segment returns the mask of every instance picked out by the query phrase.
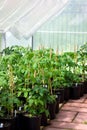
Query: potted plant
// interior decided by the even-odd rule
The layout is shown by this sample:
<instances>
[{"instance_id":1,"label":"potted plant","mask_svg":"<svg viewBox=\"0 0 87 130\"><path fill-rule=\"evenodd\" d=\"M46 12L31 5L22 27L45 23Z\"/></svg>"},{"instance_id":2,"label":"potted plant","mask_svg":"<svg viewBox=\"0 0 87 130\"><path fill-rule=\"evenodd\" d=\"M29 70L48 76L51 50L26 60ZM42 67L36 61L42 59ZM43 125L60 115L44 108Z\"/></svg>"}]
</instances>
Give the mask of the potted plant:
<instances>
[{"instance_id":1,"label":"potted plant","mask_svg":"<svg viewBox=\"0 0 87 130\"><path fill-rule=\"evenodd\" d=\"M47 100L48 92L47 88L45 88L41 86L35 85L32 89L28 89L29 91L29 93L27 93L26 98L26 102L24 106L24 110L26 111L26 114L23 115L24 119L23 117L25 129L38 130L40 130L41 120L41 115L44 111L47 115L48 113L47 108L46 103L47 105ZM21 94L22 93L23 95L23 92L19 93Z\"/></svg>"},{"instance_id":2,"label":"potted plant","mask_svg":"<svg viewBox=\"0 0 87 130\"><path fill-rule=\"evenodd\" d=\"M2 118L6 118L5 117L6 112L4 107L3 106L3 102L2 98L3 98L5 97L2 97L3 89L3 87L7 85L7 82L5 78L7 76L3 73L5 72L0 71L0 129L3 130L12 130L10 128L10 124L5 122L4 120L3 122Z\"/></svg>"},{"instance_id":3,"label":"potted plant","mask_svg":"<svg viewBox=\"0 0 87 130\"><path fill-rule=\"evenodd\" d=\"M0 71L1 69L0 74L0 79L2 79L4 80L0 82L0 87L2 88L0 98L0 106L3 108L4 112L3 116L0 118L0 121L5 122L10 122L11 124L11 129L14 130L15 128L15 124L14 126L15 122L15 119L14 114L15 116L14 112L17 107L19 104L20 103L18 99L16 94L17 94L16 92L15 79L13 72L13 68L10 61L13 57L11 56L4 56L6 55L2 56L2 59L0 63ZM2 66L3 63L3 68Z\"/></svg>"},{"instance_id":4,"label":"potted plant","mask_svg":"<svg viewBox=\"0 0 87 130\"><path fill-rule=\"evenodd\" d=\"M82 80L84 91L84 93L87 93L87 86L86 88L87 84L87 73L86 75L87 69L87 59L86 61L87 57L87 43L85 43L85 44L81 46L78 52L79 57L78 58L79 63L81 71L80 74L81 78L82 76Z\"/></svg>"}]
</instances>

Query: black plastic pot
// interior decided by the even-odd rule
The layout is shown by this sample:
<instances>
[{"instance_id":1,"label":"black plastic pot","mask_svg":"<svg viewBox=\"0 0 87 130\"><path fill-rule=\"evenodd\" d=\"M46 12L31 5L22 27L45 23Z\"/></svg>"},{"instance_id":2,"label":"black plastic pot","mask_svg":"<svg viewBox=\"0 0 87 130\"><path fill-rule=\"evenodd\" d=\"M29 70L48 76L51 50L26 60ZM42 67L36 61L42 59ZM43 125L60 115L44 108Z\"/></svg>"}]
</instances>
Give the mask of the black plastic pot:
<instances>
[{"instance_id":1,"label":"black plastic pot","mask_svg":"<svg viewBox=\"0 0 87 130\"><path fill-rule=\"evenodd\" d=\"M25 129L23 130L40 130L41 118L41 116L33 116L35 117L24 116L24 120L23 118Z\"/></svg>"},{"instance_id":2,"label":"black plastic pot","mask_svg":"<svg viewBox=\"0 0 87 130\"><path fill-rule=\"evenodd\" d=\"M79 83L79 84L81 88L80 96L81 98L84 94L84 88L83 83Z\"/></svg>"},{"instance_id":3,"label":"black plastic pot","mask_svg":"<svg viewBox=\"0 0 87 130\"><path fill-rule=\"evenodd\" d=\"M70 91L69 87L65 87L64 90L64 100L67 101L69 100L70 95Z\"/></svg>"},{"instance_id":4,"label":"black plastic pot","mask_svg":"<svg viewBox=\"0 0 87 130\"><path fill-rule=\"evenodd\" d=\"M17 115L16 124L17 130L25 130L24 117L23 115L26 113L23 112L18 112Z\"/></svg>"},{"instance_id":5,"label":"black plastic pot","mask_svg":"<svg viewBox=\"0 0 87 130\"><path fill-rule=\"evenodd\" d=\"M55 115L56 105L56 101L52 103L50 103L49 102L48 107L50 118L51 120L55 118L56 114Z\"/></svg>"},{"instance_id":6,"label":"black plastic pot","mask_svg":"<svg viewBox=\"0 0 87 130\"><path fill-rule=\"evenodd\" d=\"M60 88L53 90L53 93L60 96L60 103L63 103L64 101L64 88Z\"/></svg>"},{"instance_id":7,"label":"black plastic pot","mask_svg":"<svg viewBox=\"0 0 87 130\"><path fill-rule=\"evenodd\" d=\"M70 89L70 99L79 99L80 97L81 90L81 86L77 84L73 84L72 88L71 86Z\"/></svg>"},{"instance_id":8,"label":"black plastic pot","mask_svg":"<svg viewBox=\"0 0 87 130\"><path fill-rule=\"evenodd\" d=\"M42 113L41 118L41 126L47 126L48 125L47 118L47 117L45 113L46 112Z\"/></svg>"},{"instance_id":9,"label":"black plastic pot","mask_svg":"<svg viewBox=\"0 0 87 130\"><path fill-rule=\"evenodd\" d=\"M87 94L87 81L84 81L83 85L84 87L84 94Z\"/></svg>"},{"instance_id":10,"label":"black plastic pot","mask_svg":"<svg viewBox=\"0 0 87 130\"><path fill-rule=\"evenodd\" d=\"M56 95L56 104L55 113L58 113L59 112L59 108L60 98L60 91L59 93L58 89L54 89L52 90L54 95Z\"/></svg>"},{"instance_id":11,"label":"black plastic pot","mask_svg":"<svg viewBox=\"0 0 87 130\"><path fill-rule=\"evenodd\" d=\"M60 93L57 93L56 102L56 106L55 111L56 115L59 111L59 107L60 99Z\"/></svg>"},{"instance_id":12,"label":"black plastic pot","mask_svg":"<svg viewBox=\"0 0 87 130\"><path fill-rule=\"evenodd\" d=\"M0 130L11 130L11 125L8 123L3 123L3 127L1 127L1 122L0 125Z\"/></svg>"},{"instance_id":13,"label":"black plastic pot","mask_svg":"<svg viewBox=\"0 0 87 130\"><path fill-rule=\"evenodd\" d=\"M59 90L58 88L58 92L60 93L60 103L63 103L64 101L64 88L60 88Z\"/></svg>"},{"instance_id":14,"label":"black plastic pot","mask_svg":"<svg viewBox=\"0 0 87 130\"><path fill-rule=\"evenodd\" d=\"M16 128L16 117L12 117L14 118L0 118L0 122L7 123L11 124L10 125L10 129L12 130L15 130Z\"/></svg>"}]
</instances>

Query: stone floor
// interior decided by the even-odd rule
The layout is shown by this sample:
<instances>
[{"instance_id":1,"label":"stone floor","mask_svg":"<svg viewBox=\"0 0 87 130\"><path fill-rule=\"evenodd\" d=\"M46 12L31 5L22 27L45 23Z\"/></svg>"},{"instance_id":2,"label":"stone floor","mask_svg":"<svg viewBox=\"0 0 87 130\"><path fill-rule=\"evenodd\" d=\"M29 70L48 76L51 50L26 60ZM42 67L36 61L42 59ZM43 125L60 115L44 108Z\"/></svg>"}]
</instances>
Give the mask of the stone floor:
<instances>
[{"instance_id":1,"label":"stone floor","mask_svg":"<svg viewBox=\"0 0 87 130\"><path fill-rule=\"evenodd\" d=\"M87 130L87 94L84 95L84 96L77 100L70 100L62 106L62 107L59 113L57 114L55 119L53 121L52 119L50 125L44 128L43 130Z\"/></svg>"}]
</instances>

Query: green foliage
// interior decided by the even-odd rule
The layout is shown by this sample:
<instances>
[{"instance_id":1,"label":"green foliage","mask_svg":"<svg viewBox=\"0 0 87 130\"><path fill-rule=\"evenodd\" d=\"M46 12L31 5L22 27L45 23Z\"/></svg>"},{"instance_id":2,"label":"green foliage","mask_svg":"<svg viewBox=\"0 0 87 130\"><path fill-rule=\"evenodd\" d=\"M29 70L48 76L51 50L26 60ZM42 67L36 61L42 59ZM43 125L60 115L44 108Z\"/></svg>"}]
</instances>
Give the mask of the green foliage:
<instances>
[{"instance_id":1,"label":"green foliage","mask_svg":"<svg viewBox=\"0 0 87 130\"><path fill-rule=\"evenodd\" d=\"M78 61L80 65L81 72L83 80L83 81L87 80L86 77L87 79L86 75L87 77L87 43L85 43L85 44L81 46L79 51L78 52Z\"/></svg>"},{"instance_id":2,"label":"green foliage","mask_svg":"<svg viewBox=\"0 0 87 130\"><path fill-rule=\"evenodd\" d=\"M20 103L18 99L18 97L24 97L26 102L25 105L25 110L26 110L32 115L36 114L36 115L41 113L45 111L47 102L54 102L56 97L53 95L52 90L54 88L68 87L72 85L73 83L77 83L82 81L82 77L87 74L87 42L86 44L82 46L78 52L66 52L60 55L59 54L55 54L53 49L47 49L43 48L43 49L31 51L33 49L16 46L9 47L2 51L2 55L3 54L0 58L0 92L4 91L0 95L0 106L5 107L11 114L14 109L14 104L19 105ZM46 84L47 88L44 87Z\"/></svg>"},{"instance_id":3,"label":"green foliage","mask_svg":"<svg viewBox=\"0 0 87 130\"><path fill-rule=\"evenodd\" d=\"M47 100L48 105L49 103L53 103L56 102L56 95L50 95L49 93Z\"/></svg>"},{"instance_id":4,"label":"green foliage","mask_svg":"<svg viewBox=\"0 0 87 130\"><path fill-rule=\"evenodd\" d=\"M29 114L33 116L42 114L43 112L48 113L48 111L46 107L47 101L48 96L49 92L47 89L41 86L34 86L34 88L30 90L29 95L28 95L26 100L25 109Z\"/></svg>"},{"instance_id":5,"label":"green foliage","mask_svg":"<svg viewBox=\"0 0 87 130\"><path fill-rule=\"evenodd\" d=\"M17 97L15 93L12 94L12 93L9 92L11 91L3 89L1 92L0 97L0 105L3 109L0 111L3 112L3 117L9 117L13 116L13 112L15 112L12 110L16 109L13 107L16 106L16 107L20 105L20 102ZM1 114L0 116L2 116ZM5 112L6 111L8 112Z\"/></svg>"}]
</instances>

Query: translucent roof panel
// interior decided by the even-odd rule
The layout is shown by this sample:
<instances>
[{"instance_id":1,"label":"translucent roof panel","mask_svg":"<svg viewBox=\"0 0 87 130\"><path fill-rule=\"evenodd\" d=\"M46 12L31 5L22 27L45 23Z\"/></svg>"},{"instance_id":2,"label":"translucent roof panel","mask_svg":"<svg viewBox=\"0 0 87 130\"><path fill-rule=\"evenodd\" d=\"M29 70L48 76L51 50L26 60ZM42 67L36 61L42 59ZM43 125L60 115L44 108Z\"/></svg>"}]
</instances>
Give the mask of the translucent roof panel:
<instances>
[{"instance_id":1,"label":"translucent roof panel","mask_svg":"<svg viewBox=\"0 0 87 130\"><path fill-rule=\"evenodd\" d=\"M13 26L15 22L16 22L27 13L30 12L34 7L35 9L35 5L36 7L38 3L39 5L40 0L0 0L0 31L3 32L7 31L7 30Z\"/></svg>"},{"instance_id":2,"label":"translucent roof panel","mask_svg":"<svg viewBox=\"0 0 87 130\"><path fill-rule=\"evenodd\" d=\"M54 17L50 20L48 21L35 33L34 38L34 49L38 48L40 45L41 44L45 46L46 47L51 47L55 49L58 47L60 50L61 52L62 50L66 51L70 50L70 51L74 50L74 45L76 44L78 47L84 43L87 42L87 0L70 0L69 3L60 15L59 14Z\"/></svg>"},{"instance_id":3,"label":"translucent roof panel","mask_svg":"<svg viewBox=\"0 0 87 130\"><path fill-rule=\"evenodd\" d=\"M66 4L68 0L0 0L0 32L5 32L9 30L10 28L13 33L14 31L14 34L18 35L18 33L23 35L23 36L33 32L43 23L50 17L58 11L62 9L65 4ZM16 32L17 30L17 34ZM32 30L34 31L31 31Z\"/></svg>"},{"instance_id":4,"label":"translucent roof panel","mask_svg":"<svg viewBox=\"0 0 87 130\"><path fill-rule=\"evenodd\" d=\"M23 16L19 21L14 24L14 26L9 30L17 37L22 37L29 38L39 27L51 17L56 13L59 12L61 12L64 8L68 2L70 0L39 0L39 1L35 7L29 12L25 13L27 14ZM38 0L34 0L36 1Z\"/></svg>"}]
</instances>

